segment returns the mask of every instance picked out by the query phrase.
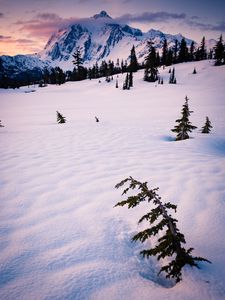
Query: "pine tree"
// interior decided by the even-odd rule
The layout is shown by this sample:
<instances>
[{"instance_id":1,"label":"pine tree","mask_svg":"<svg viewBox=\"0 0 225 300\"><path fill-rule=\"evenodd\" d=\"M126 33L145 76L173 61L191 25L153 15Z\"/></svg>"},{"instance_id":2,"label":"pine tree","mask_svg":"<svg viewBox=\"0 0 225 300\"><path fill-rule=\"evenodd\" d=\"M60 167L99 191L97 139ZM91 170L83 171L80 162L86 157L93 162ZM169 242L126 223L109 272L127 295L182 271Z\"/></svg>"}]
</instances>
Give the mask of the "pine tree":
<instances>
[{"instance_id":1,"label":"pine tree","mask_svg":"<svg viewBox=\"0 0 225 300\"><path fill-rule=\"evenodd\" d=\"M176 38L175 43L173 49L173 54L174 52L173 59L173 63L177 63L178 59L178 41Z\"/></svg>"},{"instance_id":2,"label":"pine tree","mask_svg":"<svg viewBox=\"0 0 225 300\"><path fill-rule=\"evenodd\" d=\"M135 51L135 49L134 44L131 50L130 59L130 63L128 67L128 70L131 72L135 72L137 71L139 67Z\"/></svg>"},{"instance_id":3,"label":"pine tree","mask_svg":"<svg viewBox=\"0 0 225 300\"><path fill-rule=\"evenodd\" d=\"M133 87L133 72L130 72L129 75L129 87Z\"/></svg>"},{"instance_id":4,"label":"pine tree","mask_svg":"<svg viewBox=\"0 0 225 300\"><path fill-rule=\"evenodd\" d=\"M200 132L208 134L209 133L210 133L212 127L213 129L213 126L212 126L210 121L208 117L206 117L205 125L202 127L202 131Z\"/></svg>"},{"instance_id":5,"label":"pine tree","mask_svg":"<svg viewBox=\"0 0 225 300\"><path fill-rule=\"evenodd\" d=\"M63 71L60 67L55 67L55 83L59 85L64 84L62 83L66 83L65 82L66 77Z\"/></svg>"},{"instance_id":6,"label":"pine tree","mask_svg":"<svg viewBox=\"0 0 225 300\"><path fill-rule=\"evenodd\" d=\"M57 111L56 110L57 116L57 120L58 124L66 123L66 118L61 114Z\"/></svg>"},{"instance_id":7,"label":"pine tree","mask_svg":"<svg viewBox=\"0 0 225 300\"><path fill-rule=\"evenodd\" d=\"M207 54L205 42L205 37L203 36L199 50L199 59L202 60L206 59L207 58Z\"/></svg>"},{"instance_id":8,"label":"pine tree","mask_svg":"<svg viewBox=\"0 0 225 300\"><path fill-rule=\"evenodd\" d=\"M217 43L215 47L215 56L214 54L215 61L215 65L220 65L224 62L225 64L224 56L225 48L223 44L223 40L222 35L221 35L218 42Z\"/></svg>"},{"instance_id":9,"label":"pine tree","mask_svg":"<svg viewBox=\"0 0 225 300\"><path fill-rule=\"evenodd\" d=\"M129 90L130 88L130 84L129 75L127 72L123 86L123 90Z\"/></svg>"},{"instance_id":10,"label":"pine tree","mask_svg":"<svg viewBox=\"0 0 225 300\"><path fill-rule=\"evenodd\" d=\"M161 61L162 65L167 65L168 55L168 50L167 39L165 38L163 42L162 53L162 57Z\"/></svg>"},{"instance_id":11,"label":"pine tree","mask_svg":"<svg viewBox=\"0 0 225 300\"><path fill-rule=\"evenodd\" d=\"M99 122L99 120L95 115L95 118L96 122Z\"/></svg>"},{"instance_id":12,"label":"pine tree","mask_svg":"<svg viewBox=\"0 0 225 300\"><path fill-rule=\"evenodd\" d=\"M171 84L176 84L177 83L175 75L175 69L174 67L170 75L169 82Z\"/></svg>"},{"instance_id":13,"label":"pine tree","mask_svg":"<svg viewBox=\"0 0 225 300\"><path fill-rule=\"evenodd\" d=\"M168 52L166 65L168 66L172 65L173 61L173 50L171 49L169 49Z\"/></svg>"},{"instance_id":14,"label":"pine tree","mask_svg":"<svg viewBox=\"0 0 225 300\"><path fill-rule=\"evenodd\" d=\"M188 100L189 100L186 95L185 100L185 104L183 105L182 112L181 111L182 116L181 118L176 120L176 121L178 124L170 131L177 133L176 141L181 140L189 139L189 137L188 133L197 128L196 126L193 126L189 120L189 117L191 113L193 113L194 112L189 110Z\"/></svg>"},{"instance_id":15,"label":"pine tree","mask_svg":"<svg viewBox=\"0 0 225 300\"><path fill-rule=\"evenodd\" d=\"M81 53L79 48L77 48L77 49L73 55L72 55L74 59L72 62L75 66L74 70L73 71L73 76L75 81L80 80L86 79L87 77L87 69L83 67L83 61L81 57Z\"/></svg>"},{"instance_id":16,"label":"pine tree","mask_svg":"<svg viewBox=\"0 0 225 300\"><path fill-rule=\"evenodd\" d=\"M144 80L149 82L153 82L157 81L158 77L157 61L156 56L156 52L152 42L148 42L148 50L149 52L145 59L145 67Z\"/></svg>"},{"instance_id":17,"label":"pine tree","mask_svg":"<svg viewBox=\"0 0 225 300\"><path fill-rule=\"evenodd\" d=\"M1 124L1 119L0 121L0 127L4 127L5 126Z\"/></svg>"},{"instance_id":18,"label":"pine tree","mask_svg":"<svg viewBox=\"0 0 225 300\"><path fill-rule=\"evenodd\" d=\"M191 43L189 57L189 61L193 61L194 60L195 46L193 40Z\"/></svg>"},{"instance_id":19,"label":"pine tree","mask_svg":"<svg viewBox=\"0 0 225 300\"><path fill-rule=\"evenodd\" d=\"M83 65L83 61L81 57L81 53L79 48L77 48L73 55L72 55L74 59L72 62L77 68L78 69Z\"/></svg>"},{"instance_id":20,"label":"pine tree","mask_svg":"<svg viewBox=\"0 0 225 300\"><path fill-rule=\"evenodd\" d=\"M116 79L116 88L118 88L118 79Z\"/></svg>"},{"instance_id":21,"label":"pine tree","mask_svg":"<svg viewBox=\"0 0 225 300\"><path fill-rule=\"evenodd\" d=\"M197 74L196 68L194 68L193 73L193 74Z\"/></svg>"},{"instance_id":22,"label":"pine tree","mask_svg":"<svg viewBox=\"0 0 225 300\"><path fill-rule=\"evenodd\" d=\"M183 37L180 44L180 47L178 55L178 62L186 62L188 59L188 50L187 46L186 41Z\"/></svg>"},{"instance_id":23,"label":"pine tree","mask_svg":"<svg viewBox=\"0 0 225 300\"><path fill-rule=\"evenodd\" d=\"M198 262L203 261L211 263L207 259L200 257L195 257L191 255L193 248L185 249L183 245L186 243L184 235L180 231L177 226L177 220L171 216L168 210L174 210L176 213L177 206L169 202L164 204L158 194L158 188L149 189L146 182L142 183L130 177L129 177L123 180L115 186L117 189L128 183L128 187L124 189L122 195L124 195L132 190L138 190L137 194L135 195L128 196L126 200L117 203L115 206L128 206L128 208L133 208L139 205L140 203L145 201L152 204L153 208L143 216L142 216L138 222L139 224L144 221L149 223L149 227L133 236L132 241L139 241L143 243L147 240L161 233L162 236L158 238L156 245L150 249L144 250L140 252L141 256L148 258L155 255L158 260L170 257L172 260L166 265L162 266L158 274L158 275L162 272L166 272L166 278L174 278L176 282L182 281L182 270L185 265L188 265L199 268ZM154 223L158 221L157 225Z\"/></svg>"}]
</instances>

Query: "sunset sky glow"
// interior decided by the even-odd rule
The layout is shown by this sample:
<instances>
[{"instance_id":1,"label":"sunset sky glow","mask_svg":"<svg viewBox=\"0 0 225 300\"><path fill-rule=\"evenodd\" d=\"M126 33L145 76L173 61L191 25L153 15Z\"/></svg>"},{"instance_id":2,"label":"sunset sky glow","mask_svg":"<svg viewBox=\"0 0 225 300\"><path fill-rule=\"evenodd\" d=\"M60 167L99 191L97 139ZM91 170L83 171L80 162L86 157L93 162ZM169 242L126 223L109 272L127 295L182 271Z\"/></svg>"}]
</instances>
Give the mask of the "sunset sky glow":
<instances>
[{"instance_id":1,"label":"sunset sky glow","mask_svg":"<svg viewBox=\"0 0 225 300\"><path fill-rule=\"evenodd\" d=\"M174 34L180 33L199 42L204 35L208 39L212 38L217 39L221 33L225 37L225 0L204 1L188 0L190 1L172 0L113 0L31 0L0 0L0 55L30 54L41 51L44 47L51 35L60 28L76 22L81 18L88 18L104 9L114 19L145 31L152 29L150 28L158 29L164 32Z\"/></svg>"}]
</instances>

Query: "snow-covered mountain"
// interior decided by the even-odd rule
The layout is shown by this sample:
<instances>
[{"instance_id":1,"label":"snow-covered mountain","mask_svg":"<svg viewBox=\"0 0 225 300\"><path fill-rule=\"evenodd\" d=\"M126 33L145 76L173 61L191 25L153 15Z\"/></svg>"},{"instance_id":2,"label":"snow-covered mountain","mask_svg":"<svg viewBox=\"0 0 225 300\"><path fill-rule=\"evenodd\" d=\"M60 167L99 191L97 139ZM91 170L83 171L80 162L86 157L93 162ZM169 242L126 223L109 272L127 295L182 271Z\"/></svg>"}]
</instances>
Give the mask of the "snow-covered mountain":
<instances>
[{"instance_id":1,"label":"snow-covered mountain","mask_svg":"<svg viewBox=\"0 0 225 300\"><path fill-rule=\"evenodd\" d=\"M160 31L152 29L145 33L140 30L118 22L110 17L105 11L101 11L101 12L88 19L83 19L78 22L60 30L50 38L43 51L39 54L41 59L49 61L54 66L58 65L64 69L71 69L73 57L72 56L78 47L81 51L84 63L88 65L91 65L97 62L110 59L115 61L117 58L124 59L128 59L133 44L136 48L137 57L142 61L147 51L147 41L151 39L157 49L161 49L164 39L167 39L169 47L173 46L175 40L181 41L183 36L181 34L175 35L166 34ZM193 41L189 39L186 39L188 46Z\"/></svg>"},{"instance_id":2,"label":"snow-covered mountain","mask_svg":"<svg viewBox=\"0 0 225 300\"><path fill-rule=\"evenodd\" d=\"M87 19L81 19L76 23L70 25L64 28L59 29L57 33L53 34L50 38L45 47L40 53L33 55L17 55L13 57L5 56L0 56L0 75L4 73L8 76L13 76L20 73L32 70L37 71L43 70L43 68L59 66L64 70L71 70L73 67L73 54L78 47L82 54L83 61L86 66L94 64L103 60L111 60L115 61L118 59L129 60L130 50L134 44L138 60L142 62L147 52L147 41L152 40L156 48L160 53L165 38L167 39L168 47L172 47L177 39L179 43L183 37L181 34L173 35L164 33L158 30L151 29L147 32L143 32L139 29L133 28L126 24L121 23L109 16L104 10L99 13ZM188 46L190 46L192 40L185 37ZM211 40L210 45L213 44Z\"/></svg>"}]
</instances>

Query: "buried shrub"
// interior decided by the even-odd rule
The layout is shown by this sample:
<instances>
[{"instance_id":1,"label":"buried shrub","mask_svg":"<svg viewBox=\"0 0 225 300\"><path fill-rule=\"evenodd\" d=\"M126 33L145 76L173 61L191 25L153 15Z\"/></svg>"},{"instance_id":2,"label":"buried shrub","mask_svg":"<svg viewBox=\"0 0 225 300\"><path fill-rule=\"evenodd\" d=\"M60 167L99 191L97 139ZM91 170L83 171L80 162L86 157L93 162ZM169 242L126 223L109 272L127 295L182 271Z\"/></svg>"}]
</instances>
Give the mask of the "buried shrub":
<instances>
[{"instance_id":1,"label":"buried shrub","mask_svg":"<svg viewBox=\"0 0 225 300\"><path fill-rule=\"evenodd\" d=\"M153 208L143 216L141 218L138 223L145 221L149 222L149 227L133 236L132 241L139 241L143 243L151 237L161 234L157 241L157 244L153 247L149 249L141 251L140 254L144 257L156 256L158 260L171 257L171 261L166 265L162 266L158 274L158 275L162 272L166 272L166 278L174 278L176 282L182 281L182 270L185 265L193 266L199 268L198 263L200 261L211 262L206 259L201 257L196 257L191 255L193 248L185 249L182 245L186 243L184 236L177 227L177 220L171 217L167 210L173 209L176 213L177 206L169 202L164 204L158 194L158 188L149 189L146 182L142 183L130 177L123 180L115 186L118 189L128 183L128 187L124 189L122 196L131 190L138 190L137 195L128 196L126 200L117 203L115 206L128 206L128 208L133 208L137 206L142 202L146 201L153 204ZM159 222L155 224L156 220Z\"/></svg>"},{"instance_id":2,"label":"buried shrub","mask_svg":"<svg viewBox=\"0 0 225 300\"><path fill-rule=\"evenodd\" d=\"M57 120L58 124L66 123L66 119L62 114L57 111L56 110L57 116Z\"/></svg>"}]
</instances>

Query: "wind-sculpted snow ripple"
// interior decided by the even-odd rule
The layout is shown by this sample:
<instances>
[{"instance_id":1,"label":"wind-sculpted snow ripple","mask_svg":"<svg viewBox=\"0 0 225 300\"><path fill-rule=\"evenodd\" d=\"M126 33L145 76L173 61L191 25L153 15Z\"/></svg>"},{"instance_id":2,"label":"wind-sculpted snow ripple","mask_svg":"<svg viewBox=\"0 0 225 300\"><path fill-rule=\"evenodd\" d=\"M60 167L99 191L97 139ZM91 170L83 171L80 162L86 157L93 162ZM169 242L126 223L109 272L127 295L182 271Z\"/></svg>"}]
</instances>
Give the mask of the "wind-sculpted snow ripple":
<instances>
[{"instance_id":1,"label":"wind-sculpted snow ripple","mask_svg":"<svg viewBox=\"0 0 225 300\"><path fill-rule=\"evenodd\" d=\"M1 91L1 119L6 127L0 129L1 150L0 159L0 296L3 300L90 299L127 299L198 300L224 300L224 263L224 200L225 160L223 148L224 144L224 120L221 116L224 111L224 72L219 79L215 74L216 70L206 62L199 62L198 83L190 76L194 63L177 65L176 71L179 84L172 87L168 85L156 86L142 81L142 71L134 75L135 87L129 91L115 88L114 83L99 82L95 80L66 84L62 86L49 86L44 89L38 88L35 93L28 93L24 98L23 88L19 91ZM151 187L159 187L159 193L165 203L170 201L178 205L177 217L180 230L185 234L188 246L194 246L197 255L206 257L214 263L203 267L202 271L186 269L181 283L174 286L162 276L158 279L157 272L161 266L153 258L148 261L141 259L138 252L152 244L148 241L146 245L131 242L131 237L143 227L138 227L137 220L150 208L145 205L133 210L112 207L122 199L119 191L114 188L115 184L130 175L142 181L148 181ZM178 117L186 92L190 99L190 107L194 109L193 123L200 127L206 114L210 114L214 128L212 134L204 136L198 132L193 133L190 140L175 142L170 131ZM56 124L56 109L66 115L67 123ZM220 92L212 98L211 92L220 80ZM204 94L204 79L210 78L207 89ZM160 70L165 79L168 74L168 69ZM125 76L120 74L119 80L120 86ZM95 122L96 115L101 122Z\"/></svg>"}]
</instances>

